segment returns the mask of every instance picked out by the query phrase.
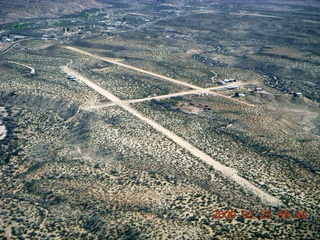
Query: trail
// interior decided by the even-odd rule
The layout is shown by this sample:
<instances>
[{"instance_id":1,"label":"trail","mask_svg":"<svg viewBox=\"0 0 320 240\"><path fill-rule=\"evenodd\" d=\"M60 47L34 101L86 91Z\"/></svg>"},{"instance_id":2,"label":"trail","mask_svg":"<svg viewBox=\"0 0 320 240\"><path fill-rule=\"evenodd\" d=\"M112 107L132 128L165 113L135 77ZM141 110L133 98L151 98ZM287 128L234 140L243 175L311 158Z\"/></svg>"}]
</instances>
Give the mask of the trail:
<instances>
[{"instance_id":1,"label":"trail","mask_svg":"<svg viewBox=\"0 0 320 240\"><path fill-rule=\"evenodd\" d=\"M188 142L169 130L152 120L144 116L131 106L109 92L97 85L92 82L75 71L66 66L60 68L68 74L76 76L79 80L87 85L105 97L116 103L121 107L155 129L177 144L184 148L194 155L207 163L211 165L218 171L229 177L241 186L250 191L261 198L261 200L273 206L281 206L282 202L277 198L269 194L258 188L252 184L247 180L237 175L236 170L229 167L227 167L216 161L207 154L198 149Z\"/></svg>"},{"instance_id":2,"label":"trail","mask_svg":"<svg viewBox=\"0 0 320 240\"><path fill-rule=\"evenodd\" d=\"M8 61L9 63L13 63L27 68L30 69L30 73L28 74L35 74L35 69L32 67L19 63L12 61Z\"/></svg>"}]
</instances>

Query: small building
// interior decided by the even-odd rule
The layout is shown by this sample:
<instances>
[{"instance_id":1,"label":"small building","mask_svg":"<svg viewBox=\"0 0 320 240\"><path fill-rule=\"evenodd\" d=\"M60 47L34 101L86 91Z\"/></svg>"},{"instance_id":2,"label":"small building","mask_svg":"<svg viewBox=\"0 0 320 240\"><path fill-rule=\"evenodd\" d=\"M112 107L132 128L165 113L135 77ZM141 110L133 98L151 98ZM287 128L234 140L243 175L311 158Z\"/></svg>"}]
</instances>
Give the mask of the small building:
<instances>
[{"instance_id":1,"label":"small building","mask_svg":"<svg viewBox=\"0 0 320 240\"><path fill-rule=\"evenodd\" d=\"M259 87L255 88L255 91L262 91L264 89L262 88Z\"/></svg>"},{"instance_id":2,"label":"small building","mask_svg":"<svg viewBox=\"0 0 320 240\"><path fill-rule=\"evenodd\" d=\"M226 82L222 81L218 81L217 83L221 85L226 85Z\"/></svg>"},{"instance_id":3,"label":"small building","mask_svg":"<svg viewBox=\"0 0 320 240\"><path fill-rule=\"evenodd\" d=\"M227 89L230 90L235 89L239 89L241 87L237 86L228 86Z\"/></svg>"},{"instance_id":4,"label":"small building","mask_svg":"<svg viewBox=\"0 0 320 240\"><path fill-rule=\"evenodd\" d=\"M21 36L17 35L15 36L14 37L14 41L20 40L26 38L25 36Z\"/></svg>"},{"instance_id":5,"label":"small building","mask_svg":"<svg viewBox=\"0 0 320 240\"><path fill-rule=\"evenodd\" d=\"M293 94L294 97L298 97L302 96L302 93L300 92L291 91L290 95L291 94Z\"/></svg>"},{"instance_id":6,"label":"small building","mask_svg":"<svg viewBox=\"0 0 320 240\"><path fill-rule=\"evenodd\" d=\"M236 82L237 80L233 78L228 79L229 82Z\"/></svg>"},{"instance_id":7,"label":"small building","mask_svg":"<svg viewBox=\"0 0 320 240\"><path fill-rule=\"evenodd\" d=\"M245 94L241 93L237 91L236 93L235 91L235 97L245 97Z\"/></svg>"},{"instance_id":8,"label":"small building","mask_svg":"<svg viewBox=\"0 0 320 240\"><path fill-rule=\"evenodd\" d=\"M236 82L237 80L233 78L229 78L231 79L224 79L223 82L227 83L232 82Z\"/></svg>"},{"instance_id":9,"label":"small building","mask_svg":"<svg viewBox=\"0 0 320 240\"><path fill-rule=\"evenodd\" d=\"M75 76L71 75L68 75L67 78L68 79L72 81L78 81L78 80Z\"/></svg>"},{"instance_id":10,"label":"small building","mask_svg":"<svg viewBox=\"0 0 320 240\"><path fill-rule=\"evenodd\" d=\"M11 39L6 37L2 37L2 41L5 42L11 42Z\"/></svg>"}]
</instances>

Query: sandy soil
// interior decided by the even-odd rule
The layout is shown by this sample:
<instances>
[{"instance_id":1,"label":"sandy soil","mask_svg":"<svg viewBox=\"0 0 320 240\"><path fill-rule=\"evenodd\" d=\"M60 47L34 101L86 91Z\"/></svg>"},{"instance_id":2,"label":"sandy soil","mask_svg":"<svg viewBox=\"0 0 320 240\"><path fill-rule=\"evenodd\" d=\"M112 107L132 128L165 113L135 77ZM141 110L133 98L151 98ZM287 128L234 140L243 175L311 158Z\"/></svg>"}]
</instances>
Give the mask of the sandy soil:
<instances>
[{"instance_id":1,"label":"sandy soil","mask_svg":"<svg viewBox=\"0 0 320 240\"><path fill-rule=\"evenodd\" d=\"M103 68L98 68L92 69L92 71L97 72L102 72L107 73L112 71L114 69L110 67L105 67Z\"/></svg>"},{"instance_id":2,"label":"sandy soil","mask_svg":"<svg viewBox=\"0 0 320 240\"><path fill-rule=\"evenodd\" d=\"M6 48L10 46L10 43L0 43L0 51L5 49Z\"/></svg>"},{"instance_id":3,"label":"sandy soil","mask_svg":"<svg viewBox=\"0 0 320 240\"><path fill-rule=\"evenodd\" d=\"M1 126L0 127L0 140L2 140L6 137L7 133L7 130L5 126L3 125Z\"/></svg>"},{"instance_id":4,"label":"sandy soil","mask_svg":"<svg viewBox=\"0 0 320 240\"><path fill-rule=\"evenodd\" d=\"M201 54L203 51L199 49L189 49L186 53L186 54L191 55L197 54Z\"/></svg>"},{"instance_id":5,"label":"sandy soil","mask_svg":"<svg viewBox=\"0 0 320 240\"><path fill-rule=\"evenodd\" d=\"M7 130L5 126L6 125L0 125L0 140L2 140L6 137L7 133ZM0 107L0 121L2 117L7 117L8 115L4 107ZM1 124L1 120L0 123Z\"/></svg>"}]
</instances>

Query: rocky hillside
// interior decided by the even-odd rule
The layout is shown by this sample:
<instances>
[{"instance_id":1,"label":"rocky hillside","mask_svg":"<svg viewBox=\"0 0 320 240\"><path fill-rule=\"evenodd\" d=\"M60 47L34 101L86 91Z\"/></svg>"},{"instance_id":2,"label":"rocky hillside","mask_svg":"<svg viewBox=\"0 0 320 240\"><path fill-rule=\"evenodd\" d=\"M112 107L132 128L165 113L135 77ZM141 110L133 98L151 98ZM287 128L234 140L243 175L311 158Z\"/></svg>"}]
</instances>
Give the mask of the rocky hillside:
<instances>
[{"instance_id":1,"label":"rocky hillside","mask_svg":"<svg viewBox=\"0 0 320 240\"><path fill-rule=\"evenodd\" d=\"M74 13L77 12L92 8L99 8L108 6L108 4L95 0L77 0L73 1L59 0L26 0L22 1L16 0L9 1L5 0L0 0L0 23L15 22L20 19L33 18L38 18L57 17L61 15Z\"/></svg>"}]
</instances>

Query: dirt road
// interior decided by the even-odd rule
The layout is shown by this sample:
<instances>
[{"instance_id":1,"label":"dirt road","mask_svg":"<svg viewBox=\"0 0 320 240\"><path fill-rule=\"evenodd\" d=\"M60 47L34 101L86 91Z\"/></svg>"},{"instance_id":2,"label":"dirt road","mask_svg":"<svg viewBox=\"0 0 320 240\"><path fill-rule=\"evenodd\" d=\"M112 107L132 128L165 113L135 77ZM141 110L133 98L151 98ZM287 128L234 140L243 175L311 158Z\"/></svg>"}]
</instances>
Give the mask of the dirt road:
<instances>
[{"instance_id":1,"label":"dirt road","mask_svg":"<svg viewBox=\"0 0 320 240\"><path fill-rule=\"evenodd\" d=\"M174 133L152 120L144 116L124 101L122 101L111 93L102 88L68 67L65 66L60 68L68 74L76 76L78 79L105 97L116 103L121 107L135 116L155 129L177 144L186 149L195 156L209 164L213 166L215 170L220 171L225 175L229 177L237 183L246 189L250 191L261 198L262 201L269 204L273 206L278 206L282 205L281 201L277 198L269 194L258 188L245 179L237 175L237 171L229 167L227 167L216 161L208 155L195 147L185 140L178 136Z\"/></svg>"},{"instance_id":2,"label":"dirt road","mask_svg":"<svg viewBox=\"0 0 320 240\"><path fill-rule=\"evenodd\" d=\"M157 100L180 96L192 94L200 94L205 91L199 90L191 90L189 91L181 92L163 95L151 97L143 98L139 99L125 100L119 100L122 102L126 104L132 103L136 103L140 102L149 101L154 99ZM81 108L85 110L102 108L113 106L118 104L118 102L112 102L110 103L102 104L98 105L94 105L88 106L90 105L84 106ZM215 93L207 91L204 92L207 94L211 94L215 95Z\"/></svg>"},{"instance_id":3,"label":"dirt road","mask_svg":"<svg viewBox=\"0 0 320 240\"><path fill-rule=\"evenodd\" d=\"M8 61L9 63L13 63L27 68L30 69L30 73L28 74L35 74L35 69L32 67L19 63L12 61Z\"/></svg>"},{"instance_id":4,"label":"dirt road","mask_svg":"<svg viewBox=\"0 0 320 240\"><path fill-rule=\"evenodd\" d=\"M191 88L191 89L200 90L200 92L204 92L210 94L216 95L239 103L252 107L255 105L247 103L231 97L216 93L212 93L208 90L213 90L221 88L221 86L217 87L212 87L208 89L205 89L191 84L162 75L148 71L138 68L122 63L119 62L113 59L102 57L88 52L74 47L69 46L65 46L64 48L95 58L101 60L120 66L126 68L139 72L158 78L163 80L172 82L173 83ZM244 84L243 82L239 82L235 84L240 86ZM138 102L146 101L147 100L151 100L152 98L151 99L139 100L135 100ZM168 95L168 97L172 97L170 96Z\"/></svg>"},{"instance_id":5,"label":"dirt road","mask_svg":"<svg viewBox=\"0 0 320 240\"><path fill-rule=\"evenodd\" d=\"M126 68L152 76L158 78L163 79L163 80L172 82L176 84L181 85L194 89L198 89L199 90L203 88L178 80L174 79L173 79L169 77L155 73L145 70L135 67L116 61L113 59L102 57L88 52L74 47L69 46L65 46L64 48L83 54L91 57L94 58L108 62L122 67Z\"/></svg>"},{"instance_id":6,"label":"dirt road","mask_svg":"<svg viewBox=\"0 0 320 240\"><path fill-rule=\"evenodd\" d=\"M122 100L122 102L127 103L135 103L153 100L153 99L157 100L187 95L194 94L199 94L203 93L216 96L220 96L249 106L254 108L254 105L232 98L231 97L216 93L217 92L211 92L211 90L218 90L225 87L218 86L220 87L213 87L205 89L197 90L192 90L181 92L168 94L164 95L149 97L138 99ZM85 110L103 108L113 106L117 104L116 102L111 102L113 103L108 103L104 104L87 106L82 106L81 108ZM240 83L239 86L244 84L245 83Z\"/></svg>"}]
</instances>

